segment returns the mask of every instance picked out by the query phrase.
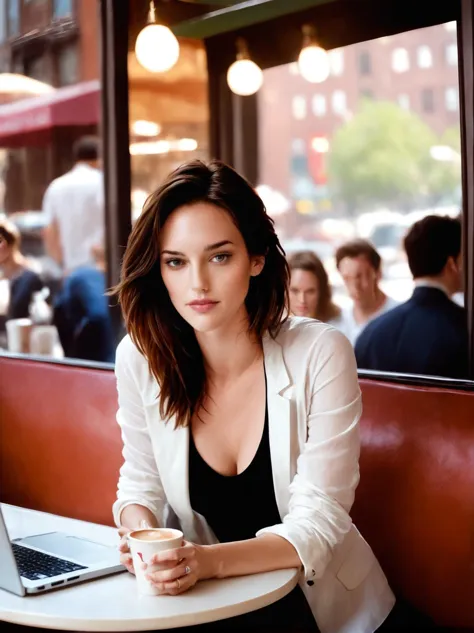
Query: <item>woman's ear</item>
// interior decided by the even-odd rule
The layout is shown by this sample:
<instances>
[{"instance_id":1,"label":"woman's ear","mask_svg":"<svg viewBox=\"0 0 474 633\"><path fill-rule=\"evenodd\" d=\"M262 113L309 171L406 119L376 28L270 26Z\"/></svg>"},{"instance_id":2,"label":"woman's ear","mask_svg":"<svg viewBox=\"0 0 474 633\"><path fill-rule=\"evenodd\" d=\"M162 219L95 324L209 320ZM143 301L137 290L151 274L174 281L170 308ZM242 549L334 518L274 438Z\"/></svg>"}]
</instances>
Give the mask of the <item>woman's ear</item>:
<instances>
[{"instance_id":1,"label":"woman's ear","mask_svg":"<svg viewBox=\"0 0 474 633\"><path fill-rule=\"evenodd\" d=\"M254 277L258 276L262 271L264 267L265 263L265 257L266 256L263 255L259 256L255 256L251 258L251 276Z\"/></svg>"}]
</instances>

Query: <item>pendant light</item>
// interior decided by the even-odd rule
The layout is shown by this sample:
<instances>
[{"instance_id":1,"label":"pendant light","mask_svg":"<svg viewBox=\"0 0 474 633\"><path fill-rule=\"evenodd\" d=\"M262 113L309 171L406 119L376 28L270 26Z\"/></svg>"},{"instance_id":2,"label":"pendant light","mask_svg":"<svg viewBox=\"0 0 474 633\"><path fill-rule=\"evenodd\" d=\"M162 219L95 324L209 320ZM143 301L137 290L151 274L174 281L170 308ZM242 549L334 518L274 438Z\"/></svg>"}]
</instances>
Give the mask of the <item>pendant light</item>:
<instances>
[{"instance_id":1,"label":"pendant light","mask_svg":"<svg viewBox=\"0 0 474 633\"><path fill-rule=\"evenodd\" d=\"M180 50L179 44L177 39L170 29L166 26L157 22L155 4L152 0L149 7L148 24L140 32L136 39L135 50L136 57L141 66L150 71L156 73L161 73L169 71L178 61Z\"/></svg>"},{"instance_id":2,"label":"pendant light","mask_svg":"<svg viewBox=\"0 0 474 633\"><path fill-rule=\"evenodd\" d=\"M229 68L227 74L227 82L230 89L233 93L242 96L248 96L254 94L259 90L263 83L263 73L259 66L254 62L250 58L246 42L243 38L238 38L236 43L237 45L237 59Z\"/></svg>"},{"instance_id":3,"label":"pendant light","mask_svg":"<svg viewBox=\"0 0 474 633\"><path fill-rule=\"evenodd\" d=\"M299 56L298 63L299 70L302 77L311 83L320 83L326 80L330 73L329 57L327 51L318 45L316 40L314 27L310 25L304 25L302 30L303 32L303 45Z\"/></svg>"}]
</instances>

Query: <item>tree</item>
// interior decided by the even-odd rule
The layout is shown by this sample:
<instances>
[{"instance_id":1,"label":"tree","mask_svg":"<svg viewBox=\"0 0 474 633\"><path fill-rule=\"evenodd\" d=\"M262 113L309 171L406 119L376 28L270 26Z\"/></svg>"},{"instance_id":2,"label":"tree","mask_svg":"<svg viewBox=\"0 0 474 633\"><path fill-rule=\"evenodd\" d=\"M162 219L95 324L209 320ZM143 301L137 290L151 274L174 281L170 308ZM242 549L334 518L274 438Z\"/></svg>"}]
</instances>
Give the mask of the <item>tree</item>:
<instances>
[{"instance_id":1,"label":"tree","mask_svg":"<svg viewBox=\"0 0 474 633\"><path fill-rule=\"evenodd\" d=\"M334 195L354 209L366 209L379 205L403 208L408 208L428 200L432 202L455 190L459 180L454 167L433 159L429 150L441 142L433 131L416 115L406 111L391 102L362 101L360 111L334 134L328 161L329 186ZM451 132L450 143L455 136Z\"/></svg>"}]
</instances>

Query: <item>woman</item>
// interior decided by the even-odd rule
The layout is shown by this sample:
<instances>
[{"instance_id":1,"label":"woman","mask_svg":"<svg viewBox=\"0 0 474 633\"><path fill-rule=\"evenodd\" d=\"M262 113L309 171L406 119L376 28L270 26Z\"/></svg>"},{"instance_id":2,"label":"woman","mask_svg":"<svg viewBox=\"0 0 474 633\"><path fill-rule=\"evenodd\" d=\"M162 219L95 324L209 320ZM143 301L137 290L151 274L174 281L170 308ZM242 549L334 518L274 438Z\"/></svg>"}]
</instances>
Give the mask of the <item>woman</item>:
<instances>
[{"instance_id":1,"label":"woman","mask_svg":"<svg viewBox=\"0 0 474 633\"><path fill-rule=\"evenodd\" d=\"M332 300L332 293L327 273L319 257L311 251L301 251L292 254L289 258L289 265L291 274L290 289L290 310L293 315L314 318L320 321L330 323L337 320L341 314L341 310Z\"/></svg>"},{"instance_id":2,"label":"woman","mask_svg":"<svg viewBox=\"0 0 474 633\"><path fill-rule=\"evenodd\" d=\"M40 291L44 286L43 281L30 267L27 260L20 251L20 234L16 226L9 220L0 218L0 269L3 275L9 282L10 296L7 312L7 319L25 318L29 316L29 307L34 293Z\"/></svg>"},{"instance_id":3,"label":"woman","mask_svg":"<svg viewBox=\"0 0 474 633\"><path fill-rule=\"evenodd\" d=\"M394 597L370 548L352 524L349 514L358 480L360 394L353 351L347 339L331 327L314 320L282 318L287 309L288 264L261 199L244 179L223 163L195 161L178 168L148 200L130 236L117 291L129 334L118 346L116 361L119 409L117 418L122 430L125 461L120 474L114 517L122 535L140 526L180 525L187 540L183 548L159 554L153 559L168 568L148 576L163 594L182 594L202 579L244 575L284 568L302 568L299 587L286 598L263 610L222 622L222 630L274 630L371 633L380 626L394 606ZM122 562L133 572L126 541L122 539Z\"/></svg>"}]
</instances>

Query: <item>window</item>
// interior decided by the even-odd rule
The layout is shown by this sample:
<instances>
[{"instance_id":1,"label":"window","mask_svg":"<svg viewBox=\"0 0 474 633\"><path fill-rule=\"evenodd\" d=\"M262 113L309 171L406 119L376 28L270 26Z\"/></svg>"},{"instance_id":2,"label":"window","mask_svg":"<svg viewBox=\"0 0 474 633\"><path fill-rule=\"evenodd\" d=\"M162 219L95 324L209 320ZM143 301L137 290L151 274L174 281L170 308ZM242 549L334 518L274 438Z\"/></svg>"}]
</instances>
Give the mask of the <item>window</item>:
<instances>
[{"instance_id":1,"label":"window","mask_svg":"<svg viewBox=\"0 0 474 633\"><path fill-rule=\"evenodd\" d=\"M450 21L452 22L445 23L444 28L449 32L456 32L457 28L457 24L456 21Z\"/></svg>"},{"instance_id":2,"label":"window","mask_svg":"<svg viewBox=\"0 0 474 633\"><path fill-rule=\"evenodd\" d=\"M331 72L332 76L342 76L344 69L344 55L342 49L335 49L328 52L329 60Z\"/></svg>"},{"instance_id":3,"label":"window","mask_svg":"<svg viewBox=\"0 0 474 633\"><path fill-rule=\"evenodd\" d=\"M406 72L410 69L410 64L408 51L404 48L396 48L392 53L392 68L394 72L401 73Z\"/></svg>"},{"instance_id":4,"label":"window","mask_svg":"<svg viewBox=\"0 0 474 633\"><path fill-rule=\"evenodd\" d=\"M290 74L289 64L263 70L266 88L258 92L259 132L258 172L260 181L287 201L270 211L283 247L289 254L298 250L316 250L326 270L333 290L333 301L343 309L352 305L352 301L334 262L334 252L342 241L358 237L372 241L383 257L384 273L379 286L391 298L402 303L411 297L414 286L402 238L415 221L427 215L457 215L461 206L462 179L458 137L462 95L458 80L458 67L446 64L446 46L456 42L456 35L441 24L353 44L351 39L341 37L336 46L341 49L330 53L332 71L325 83L309 84ZM295 107L306 112L304 120L296 120L292 114L292 99L297 96ZM270 104L264 96L270 85L276 92L276 101ZM285 119L285 134L274 134ZM287 59L295 62L299 43L295 39L294 57ZM282 85L289 95L282 99ZM462 302L461 293L453 299Z\"/></svg>"},{"instance_id":5,"label":"window","mask_svg":"<svg viewBox=\"0 0 474 633\"><path fill-rule=\"evenodd\" d=\"M445 89L445 103L447 111L453 112L457 112L459 109L459 95L457 87L453 87Z\"/></svg>"},{"instance_id":6,"label":"window","mask_svg":"<svg viewBox=\"0 0 474 633\"><path fill-rule=\"evenodd\" d=\"M458 62L458 57L457 44L455 43L451 43L446 46L446 63L450 66L457 66Z\"/></svg>"},{"instance_id":7,"label":"window","mask_svg":"<svg viewBox=\"0 0 474 633\"><path fill-rule=\"evenodd\" d=\"M313 96L312 103L312 109L314 116L321 117L325 115L327 111L326 96L317 94Z\"/></svg>"},{"instance_id":8,"label":"window","mask_svg":"<svg viewBox=\"0 0 474 633\"><path fill-rule=\"evenodd\" d=\"M303 139L299 138L294 138L291 142L291 151L293 155L298 155L305 154L306 152L306 147L305 142Z\"/></svg>"},{"instance_id":9,"label":"window","mask_svg":"<svg viewBox=\"0 0 474 633\"><path fill-rule=\"evenodd\" d=\"M398 96L398 103L401 108L407 111L411 110L410 109L410 99L409 95L405 94L402 94Z\"/></svg>"},{"instance_id":10,"label":"window","mask_svg":"<svg viewBox=\"0 0 474 633\"><path fill-rule=\"evenodd\" d=\"M78 74L78 57L77 44L73 43L63 47L63 48L58 51L57 62L58 80L59 86L71 85L77 83L79 79Z\"/></svg>"},{"instance_id":11,"label":"window","mask_svg":"<svg viewBox=\"0 0 474 633\"><path fill-rule=\"evenodd\" d=\"M422 90L421 96L422 106L422 110L427 113L431 113L435 111L434 102L434 93L432 89L428 88Z\"/></svg>"},{"instance_id":12,"label":"window","mask_svg":"<svg viewBox=\"0 0 474 633\"><path fill-rule=\"evenodd\" d=\"M430 47L426 46L419 46L417 50L417 61L419 68L429 68L433 65L433 61L432 54Z\"/></svg>"},{"instance_id":13,"label":"window","mask_svg":"<svg viewBox=\"0 0 474 633\"><path fill-rule=\"evenodd\" d=\"M307 107L306 98L300 95L293 96L292 105L292 111L293 117L297 120L302 120L306 118L307 111Z\"/></svg>"},{"instance_id":14,"label":"window","mask_svg":"<svg viewBox=\"0 0 474 633\"><path fill-rule=\"evenodd\" d=\"M49 63L48 65L46 56L40 55L41 56L31 57L25 60L24 65L24 69L25 75L34 79L47 83L51 83L50 70Z\"/></svg>"},{"instance_id":15,"label":"window","mask_svg":"<svg viewBox=\"0 0 474 633\"><path fill-rule=\"evenodd\" d=\"M73 11L73 0L53 0L53 14L55 18L60 18L72 15Z\"/></svg>"},{"instance_id":16,"label":"window","mask_svg":"<svg viewBox=\"0 0 474 633\"><path fill-rule=\"evenodd\" d=\"M18 74L25 74L25 66L24 62L23 57L17 55L12 57L11 64L11 72Z\"/></svg>"},{"instance_id":17,"label":"window","mask_svg":"<svg viewBox=\"0 0 474 633\"><path fill-rule=\"evenodd\" d=\"M358 59L358 63L359 71L360 75L370 75L372 71L371 62L371 57L369 51L362 51L359 55Z\"/></svg>"},{"instance_id":18,"label":"window","mask_svg":"<svg viewBox=\"0 0 474 633\"><path fill-rule=\"evenodd\" d=\"M302 139L294 139L292 142L292 148L295 142L301 141L301 145L298 144L298 151L293 151L291 156L289 157L290 161L290 169L292 177L299 177L306 178L308 171L308 161L306 147Z\"/></svg>"},{"instance_id":19,"label":"window","mask_svg":"<svg viewBox=\"0 0 474 633\"><path fill-rule=\"evenodd\" d=\"M7 7L8 5L8 36L12 37L18 35L20 31L20 5L19 0L8 0Z\"/></svg>"},{"instance_id":20,"label":"window","mask_svg":"<svg viewBox=\"0 0 474 633\"><path fill-rule=\"evenodd\" d=\"M332 108L334 113L337 114L342 115L346 113L347 105L346 93L341 90L336 90L332 96Z\"/></svg>"}]
</instances>

